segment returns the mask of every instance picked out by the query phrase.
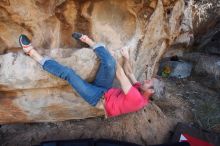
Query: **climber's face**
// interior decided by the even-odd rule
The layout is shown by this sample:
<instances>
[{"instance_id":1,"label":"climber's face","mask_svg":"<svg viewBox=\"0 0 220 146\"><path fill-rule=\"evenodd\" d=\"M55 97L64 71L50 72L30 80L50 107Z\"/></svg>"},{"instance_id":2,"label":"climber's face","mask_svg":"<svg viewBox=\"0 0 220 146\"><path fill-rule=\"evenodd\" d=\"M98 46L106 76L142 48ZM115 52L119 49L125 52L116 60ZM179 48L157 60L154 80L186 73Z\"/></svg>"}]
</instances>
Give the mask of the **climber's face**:
<instances>
[{"instance_id":1,"label":"climber's face","mask_svg":"<svg viewBox=\"0 0 220 146\"><path fill-rule=\"evenodd\" d=\"M141 83L141 89L145 91L146 90L153 87L153 79L149 80L145 80L142 82Z\"/></svg>"},{"instance_id":2,"label":"climber's face","mask_svg":"<svg viewBox=\"0 0 220 146\"><path fill-rule=\"evenodd\" d=\"M153 95L154 93L153 84L153 80L155 79L150 79L152 80L144 80L141 84L142 95L145 97L149 97Z\"/></svg>"}]
</instances>

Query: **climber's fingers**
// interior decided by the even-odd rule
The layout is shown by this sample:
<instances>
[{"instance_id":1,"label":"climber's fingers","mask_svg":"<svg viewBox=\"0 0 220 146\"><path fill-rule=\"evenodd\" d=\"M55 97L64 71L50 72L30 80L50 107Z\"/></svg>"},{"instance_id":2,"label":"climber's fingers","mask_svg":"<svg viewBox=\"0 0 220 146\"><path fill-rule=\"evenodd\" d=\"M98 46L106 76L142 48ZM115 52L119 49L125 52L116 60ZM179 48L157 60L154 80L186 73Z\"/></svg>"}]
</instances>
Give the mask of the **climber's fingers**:
<instances>
[{"instance_id":1,"label":"climber's fingers","mask_svg":"<svg viewBox=\"0 0 220 146\"><path fill-rule=\"evenodd\" d=\"M127 47L122 47L124 48L120 48L122 49L120 50L123 57L127 58L128 60L129 56L129 52Z\"/></svg>"}]
</instances>

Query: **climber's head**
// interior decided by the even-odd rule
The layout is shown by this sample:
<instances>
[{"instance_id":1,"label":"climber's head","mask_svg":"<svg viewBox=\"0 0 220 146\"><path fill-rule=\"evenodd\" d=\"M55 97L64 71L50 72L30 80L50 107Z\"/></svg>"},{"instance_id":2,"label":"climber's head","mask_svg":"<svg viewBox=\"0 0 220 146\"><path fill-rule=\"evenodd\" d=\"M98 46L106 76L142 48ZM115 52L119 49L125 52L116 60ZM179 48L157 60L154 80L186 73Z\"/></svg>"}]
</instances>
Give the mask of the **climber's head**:
<instances>
[{"instance_id":1,"label":"climber's head","mask_svg":"<svg viewBox=\"0 0 220 146\"><path fill-rule=\"evenodd\" d=\"M154 93L153 85L154 79L154 78L150 80L145 80L142 82L141 83L141 87L140 88L143 96L147 98L151 97Z\"/></svg>"}]
</instances>

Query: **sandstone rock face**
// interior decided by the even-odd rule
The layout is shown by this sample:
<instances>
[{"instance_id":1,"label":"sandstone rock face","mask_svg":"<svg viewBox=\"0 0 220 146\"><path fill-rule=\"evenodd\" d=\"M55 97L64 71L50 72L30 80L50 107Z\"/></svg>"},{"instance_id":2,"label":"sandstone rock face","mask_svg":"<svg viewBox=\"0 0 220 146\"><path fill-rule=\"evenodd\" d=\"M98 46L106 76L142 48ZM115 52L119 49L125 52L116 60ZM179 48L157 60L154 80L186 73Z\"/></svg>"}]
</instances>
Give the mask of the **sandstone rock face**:
<instances>
[{"instance_id":1,"label":"sandstone rock face","mask_svg":"<svg viewBox=\"0 0 220 146\"><path fill-rule=\"evenodd\" d=\"M217 6L218 1L212 1L203 4L212 4L208 8L203 11L199 11L200 7L200 2L177 0L168 1L166 0L155 0L151 1L137 0L101 0L93 1L85 0L81 1L73 0L59 0L55 1L49 0L25 0L21 1L13 0L2 0L0 4L0 54L0 91L1 95L0 104L0 123L54 121L72 119L81 119L96 116L103 115L102 111L91 107L85 102L68 86L66 82L50 75L42 70L40 66L33 60L22 54L18 41L18 36L23 33L29 36L32 40L32 44L42 53L51 56L65 65L71 66L83 78L92 81L98 68L99 62L93 52L85 48L78 50L72 48L80 48L84 45L71 39L71 33L75 31L86 33L98 42L105 42L108 48L112 48L115 58L121 62L120 47L125 45L129 46L136 76L140 79L150 78L156 74L158 67L158 63L165 52L174 45L188 46L192 44L194 33L194 28L199 29L200 24L207 22L208 18L206 14L210 8ZM205 19L196 19L198 16Z\"/></svg>"},{"instance_id":2,"label":"sandstone rock face","mask_svg":"<svg viewBox=\"0 0 220 146\"><path fill-rule=\"evenodd\" d=\"M55 87L64 85L68 84L63 80L58 78L44 71L40 64L39 64L28 56L27 56L22 53L7 53L6 55L2 55L0 59L1 65L0 76L3 78L0 78L2 87L1 87L3 91L21 89L44 88ZM83 79L86 79L91 81L91 77L94 77L98 66L98 61L96 56L94 52L90 49L81 49L74 51L71 49L55 49L51 50L50 55L51 58L56 60L62 64L71 67L79 74L80 74ZM84 67L84 69L81 68Z\"/></svg>"}]
</instances>

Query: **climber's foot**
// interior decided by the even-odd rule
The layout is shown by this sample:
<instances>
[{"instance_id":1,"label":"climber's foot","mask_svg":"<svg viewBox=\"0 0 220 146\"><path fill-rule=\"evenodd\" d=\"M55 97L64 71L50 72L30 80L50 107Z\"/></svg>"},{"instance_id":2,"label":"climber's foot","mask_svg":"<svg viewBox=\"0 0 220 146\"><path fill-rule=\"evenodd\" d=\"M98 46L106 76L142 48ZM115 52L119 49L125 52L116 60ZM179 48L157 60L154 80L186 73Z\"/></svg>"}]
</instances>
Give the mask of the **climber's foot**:
<instances>
[{"instance_id":1,"label":"climber's foot","mask_svg":"<svg viewBox=\"0 0 220 146\"><path fill-rule=\"evenodd\" d=\"M20 34L19 41L19 42L25 53L26 54L30 56L35 60L39 62L44 58L34 49L34 48L31 44L31 42L27 36L22 34L21 36Z\"/></svg>"},{"instance_id":2,"label":"climber's foot","mask_svg":"<svg viewBox=\"0 0 220 146\"><path fill-rule=\"evenodd\" d=\"M73 38L77 40L81 40L79 39L82 38L83 34L76 32L75 31L72 35Z\"/></svg>"},{"instance_id":3,"label":"climber's foot","mask_svg":"<svg viewBox=\"0 0 220 146\"><path fill-rule=\"evenodd\" d=\"M91 47L93 47L95 44L95 42L86 35L80 34L82 33L74 32L72 35L73 38L77 40L79 40L87 44Z\"/></svg>"},{"instance_id":4,"label":"climber's foot","mask_svg":"<svg viewBox=\"0 0 220 146\"><path fill-rule=\"evenodd\" d=\"M32 55L33 51L33 46L32 46L30 41L28 37L26 35L22 34L19 36L19 42L21 46L23 49L23 50L25 53L26 54L30 56Z\"/></svg>"}]
</instances>

